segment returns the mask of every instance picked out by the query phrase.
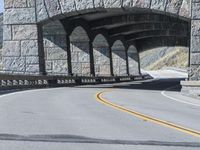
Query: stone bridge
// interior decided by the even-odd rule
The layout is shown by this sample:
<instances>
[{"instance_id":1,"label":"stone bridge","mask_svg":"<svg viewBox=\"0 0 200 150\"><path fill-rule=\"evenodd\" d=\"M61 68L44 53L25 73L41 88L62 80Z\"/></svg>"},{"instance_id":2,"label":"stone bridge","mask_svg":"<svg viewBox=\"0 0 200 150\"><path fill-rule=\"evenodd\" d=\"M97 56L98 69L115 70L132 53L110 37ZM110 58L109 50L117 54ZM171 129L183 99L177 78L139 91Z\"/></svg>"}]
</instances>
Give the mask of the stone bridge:
<instances>
[{"instance_id":1,"label":"stone bridge","mask_svg":"<svg viewBox=\"0 0 200 150\"><path fill-rule=\"evenodd\" d=\"M3 70L8 73L29 74L58 74L84 76L108 76L135 75L140 74L139 52L152 48L164 46L183 46L190 47L190 59L189 80L199 80L200 48L200 0L5 0L4 25L3 66Z\"/></svg>"}]
</instances>

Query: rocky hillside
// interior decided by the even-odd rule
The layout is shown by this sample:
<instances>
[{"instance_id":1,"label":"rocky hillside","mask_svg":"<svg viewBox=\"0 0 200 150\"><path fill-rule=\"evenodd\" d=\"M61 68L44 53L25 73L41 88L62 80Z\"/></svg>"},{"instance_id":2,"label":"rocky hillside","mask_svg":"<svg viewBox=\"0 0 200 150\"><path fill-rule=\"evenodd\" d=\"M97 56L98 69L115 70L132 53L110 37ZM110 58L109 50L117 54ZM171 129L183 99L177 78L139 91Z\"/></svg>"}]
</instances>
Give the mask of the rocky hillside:
<instances>
[{"instance_id":1,"label":"rocky hillside","mask_svg":"<svg viewBox=\"0 0 200 150\"><path fill-rule=\"evenodd\" d=\"M172 67L183 68L187 68L188 62L188 52L189 52L188 48L181 47L177 47L173 48L174 47L169 48L165 47L167 48L159 48L140 53L141 65L141 67L146 70L158 70L163 68L164 67Z\"/></svg>"}]
</instances>

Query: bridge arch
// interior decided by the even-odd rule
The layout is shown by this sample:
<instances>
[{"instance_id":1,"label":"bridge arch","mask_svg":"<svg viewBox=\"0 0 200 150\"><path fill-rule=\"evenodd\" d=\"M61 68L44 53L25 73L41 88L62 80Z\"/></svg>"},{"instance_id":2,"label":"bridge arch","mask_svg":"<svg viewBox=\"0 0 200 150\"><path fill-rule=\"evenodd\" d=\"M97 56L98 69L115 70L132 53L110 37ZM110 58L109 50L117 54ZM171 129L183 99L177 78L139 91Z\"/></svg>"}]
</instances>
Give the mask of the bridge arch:
<instances>
[{"instance_id":1,"label":"bridge arch","mask_svg":"<svg viewBox=\"0 0 200 150\"><path fill-rule=\"evenodd\" d=\"M84 29L83 27L79 26L75 28L74 29L69 37L70 41L70 49L71 61L72 73L73 75L82 76L86 76L90 75L91 71L90 60L90 41L89 37L87 33Z\"/></svg>"},{"instance_id":2,"label":"bridge arch","mask_svg":"<svg viewBox=\"0 0 200 150\"><path fill-rule=\"evenodd\" d=\"M95 71L95 75L98 76L109 76L111 75L111 71L110 60L111 59L109 45L108 41L102 34L98 34L95 38L93 42L94 63Z\"/></svg>"},{"instance_id":3,"label":"bridge arch","mask_svg":"<svg viewBox=\"0 0 200 150\"><path fill-rule=\"evenodd\" d=\"M82 14L93 13L99 12L104 13L109 9L110 12L115 13L116 8L117 9L121 9L121 13L124 10L129 10L127 11L133 10L142 9L142 11L150 12L151 11L155 11L161 13L169 14L177 16L181 16L187 18L191 17L190 16L190 1L188 0L170 0L172 1L164 0L160 1L154 0L105 0L81 0L83 1L75 0L58 0L54 1L44 0L37 0L36 2L36 6L37 22L39 22L47 20L51 18L60 17L64 16L63 15L67 16L71 16L76 15L82 13Z\"/></svg>"},{"instance_id":4,"label":"bridge arch","mask_svg":"<svg viewBox=\"0 0 200 150\"><path fill-rule=\"evenodd\" d=\"M128 64L129 74L132 75L139 75L141 73L140 68L140 60L139 53L137 49L134 45L130 45L128 48L127 54L128 56Z\"/></svg>"},{"instance_id":5,"label":"bridge arch","mask_svg":"<svg viewBox=\"0 0 200 150\"><path fill-rule=\"evenodd\" d=\"M63 73L68 71L68 75L95 75L94 59L93 52L93 42L98 34L102 34L107 40L109 44L110 57L115 59L116 44L115 41L121 40L124 44L124 49L125 54L124 59L126 63L126 73L120 73L120 71L114 74L129 74L128 59L128 45L135 42L138 52L154 47L169 45L173 46L178 45L183 45L188 46L190 42L187 42L189 27L190 14L188 13L190 9L190 5L187 0L173 0L169 1L165 0L160 1L154 0L103 0L70 0L57 0L53 1L45 0L38 0L33 4L24 6L23 8L19 7L19 4L13 7L7 3L5 4L4 23L4 31L9 34L4 36L4 47L3 62L4 70L7 71L27 73L45 74L45 68L48 69L47 63L44 62L45 52L45 43L41 40L43 36L41 32L43 27L46 23L60 21L64 27L66 39L64 37L67 54L65 52L65 64L61 64L60 66L65 66ZM83 35L74 34L77 29L84 32L86 36L80 32ZM10 50L10 45L18 45L15 50ZM34 56L36 61L29 61L29 56ZM114 61L110 61L111 68L114 68ZM15 64L21 67L19 68L11 64ZM32 49L31 54L27 53ZM174 29L179 30L174 33ZM13 17L17 15L21 17ZM81 53L81 57L77 54ZM78 50L75 53L74 49ZM110 69L112 75L112 69Z\"/></svg>"},{"instance_id":6,"label":"bridge arch","mask_svg":"<svg viewBox=\"0 0 200 150\"><path fill-rule=\"evenodd\" d=\"M112 46L111 48L112 50L112 57L113 67L113 71L114 75L119 76L123 75L127 75L128 73L127 59L126 48L124 44L121 40L116 40Z\"/></svg>"},{"instance_id":7,"label":"bridge arch","mask_svg":"<svg viewBox=\"0 0 200 150\"><path fill-rule=\"evenodd\" d=\"M43 26L43 39L44 51L45 71L48 75L68 75L68 66L67 49L67 45L66 40L67 34L63 26L59 20L55 21L53 21Z\"/></svg>"}]
</instances>

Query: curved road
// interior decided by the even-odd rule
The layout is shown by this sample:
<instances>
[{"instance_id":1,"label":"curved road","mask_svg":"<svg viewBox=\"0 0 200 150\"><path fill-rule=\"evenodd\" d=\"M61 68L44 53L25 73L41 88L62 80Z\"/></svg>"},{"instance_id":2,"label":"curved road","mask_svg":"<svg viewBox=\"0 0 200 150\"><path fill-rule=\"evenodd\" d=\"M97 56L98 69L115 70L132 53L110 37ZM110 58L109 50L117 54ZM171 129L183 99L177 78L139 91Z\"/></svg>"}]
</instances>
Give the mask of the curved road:
<instances>
[{"instance_id":1,"label":"curved road","mask_svg":"<svg viewBox=\"0 0 200 150\"><path fill-rule=\"evenodd\" d=\"M160 93L168 87L175 86L165 93L172 97L174 96L178 99L184 97L178 94L179 86L176 86L180 80L166 79L158 80L123 83L111 85L82 86L70 88L65 88L47 89L27 91L0 96L0 149L3 150L88 150L100 150L104 149L113 150L164 150L200 150L200 138L183 132L141 119L126 113L104 105L96 100L95 94L108 88L113 90L103 94L103 97L116 104L156 118L171 122L200 132L200 111L199 102L195 101L193 105L180 102L167 98Z\"/></svg>"}]
</instances>

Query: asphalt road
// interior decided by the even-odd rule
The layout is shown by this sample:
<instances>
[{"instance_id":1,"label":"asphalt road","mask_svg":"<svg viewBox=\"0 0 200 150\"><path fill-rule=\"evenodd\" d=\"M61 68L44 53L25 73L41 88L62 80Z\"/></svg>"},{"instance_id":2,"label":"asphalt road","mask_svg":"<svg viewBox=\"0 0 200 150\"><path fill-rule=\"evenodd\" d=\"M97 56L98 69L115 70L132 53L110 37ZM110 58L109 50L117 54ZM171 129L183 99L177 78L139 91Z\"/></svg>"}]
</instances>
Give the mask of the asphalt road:
<instances>
[{"instance_id":1,"label":"asphalt road","mask_svg":"<svg viewBox=\"0 0 200 150\"><path fill-rule=\"evenodd\" d=\"M166 79L161 80L138 82L124 83L112 85L80 86L81 87L48 89L36 90L20 92L0 97L0 150L89 150L100 150L104 149L109 150L182 150L200 150L200 138L154 123L140 119L131 115L104 105L96 100L95 94L108 88L113 90L109 92L107 92L102 96L111 102L116 103L124 107L161 119L172 122L179 125L200 131L200 107L172 100L162 95L161 92L167 88L174 86L169 92L170 96L176 96L177 99L182 97L178 96L179 86L176 87L180 80Z\"/></svg>"}]
</instances>

